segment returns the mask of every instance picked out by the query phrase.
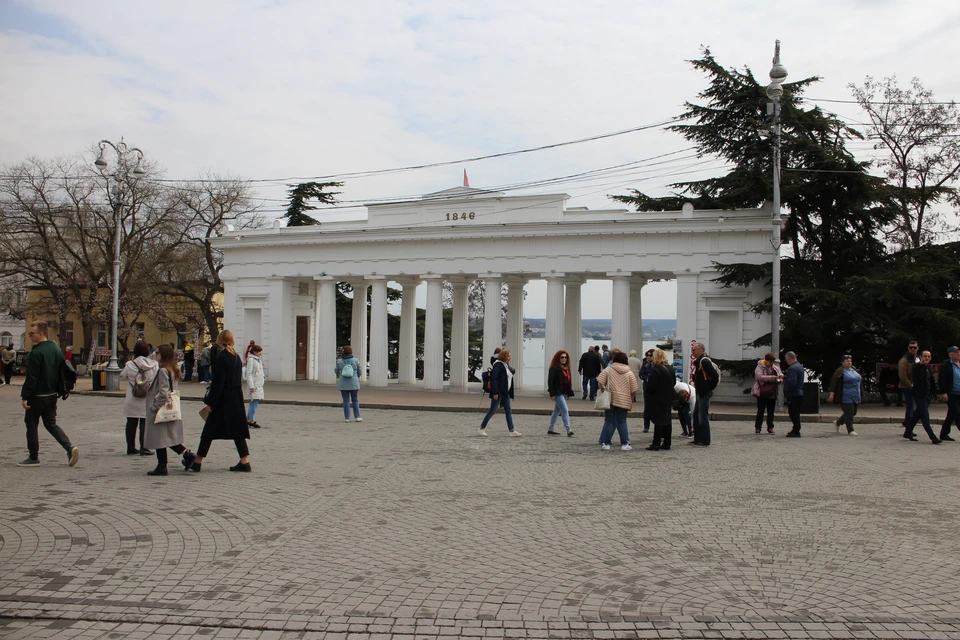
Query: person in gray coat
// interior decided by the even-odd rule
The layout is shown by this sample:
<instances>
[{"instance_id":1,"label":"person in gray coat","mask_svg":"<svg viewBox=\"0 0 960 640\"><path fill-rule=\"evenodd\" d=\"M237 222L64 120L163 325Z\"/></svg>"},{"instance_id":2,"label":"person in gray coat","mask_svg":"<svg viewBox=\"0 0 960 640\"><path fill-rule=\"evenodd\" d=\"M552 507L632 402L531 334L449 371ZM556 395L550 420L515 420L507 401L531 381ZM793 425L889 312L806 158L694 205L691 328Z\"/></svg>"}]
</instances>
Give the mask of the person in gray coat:
<instances>
[{"instance_id":1,"label":"person in gray coat","mask_svg":"<svg viewBox=\"0 0 960 640\"><path fill-rule=\"evenodd\" d=\"M181 376L174 349L168 344L161 344L157 349L159 360L159 368L150 387L147 391L146 404L146 416L145 443L156 450L157 460L157 467L146 474L152 476L168 476L167 465L168 460L166 448L169 448L192 463L196 456L182 445L183 437L183 420L155 423L157 412L169 402L171 391L176 390Z\"/></svg>"},{"instance_id":2,"label":"person in gray coat","mask_svg":"<svg viewBox=\"0 0 960 640\"><path fill-rule=\"evenodd\" d=\"M127 445L127 455L140 455L145 456L153 454L144 444L147 398L134 395L134 387L138 374L142 374L143 385L147 388L151 385L158 369L157 361L149 357L149 346L143 341L137 341L133 351L135 357L127 361L120 373L120 377L127 380L123 407L126 420L125 432ZM139 425L139 433L140 449L136 448L136 437Z\"/></svg>"}]
</instances>

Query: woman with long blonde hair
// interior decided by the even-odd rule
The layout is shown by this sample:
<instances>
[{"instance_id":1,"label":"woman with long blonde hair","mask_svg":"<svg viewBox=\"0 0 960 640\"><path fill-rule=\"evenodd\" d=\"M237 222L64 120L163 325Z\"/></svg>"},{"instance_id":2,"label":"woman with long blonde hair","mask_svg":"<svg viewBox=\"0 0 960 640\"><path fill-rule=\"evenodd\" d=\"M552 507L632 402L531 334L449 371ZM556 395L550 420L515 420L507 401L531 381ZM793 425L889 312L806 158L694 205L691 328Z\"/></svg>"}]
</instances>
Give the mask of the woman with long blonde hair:
<instances>
[{"instance_id":1,"label":"woman with long blonde hair","mask_svg":"<svg viewBox=\"0 0 960 640\"><path fill-rule=\"evenodd\" d=\"M228 439L234 441L241 461L229 470L250 473L249 452L246 441L250 436L244 405L242 382L242 363L234 348L235 340L231 330L224 330L217 336L217 344L220 348L215 364L212 368L213 376L205 402L210 411L206 419L195 458L191 460L185 455L183 461L184 466L196 472L201 471L201 465L209 450L212 441L216 439Z\"/></svg>"},{"instance_id":2,"label":"woman with long blonde hair","mask_svg":"<svg viewBox=\"0 0 960 640\"><path fill-rule=\"evenodd\" d=\"M167 465L168 461L167 448L182 456L192 464L195 455L183 446L183 425L182 420L158 423L154 422L158 411L168 403L172 392L177 390L181 376L174 349L170 344L160 344L157 349L159 366L147 391L145 429L143 439L145 444L156 450L157 467L147 474L153 476L168 476Z\"/></svg>"}]
</instances>

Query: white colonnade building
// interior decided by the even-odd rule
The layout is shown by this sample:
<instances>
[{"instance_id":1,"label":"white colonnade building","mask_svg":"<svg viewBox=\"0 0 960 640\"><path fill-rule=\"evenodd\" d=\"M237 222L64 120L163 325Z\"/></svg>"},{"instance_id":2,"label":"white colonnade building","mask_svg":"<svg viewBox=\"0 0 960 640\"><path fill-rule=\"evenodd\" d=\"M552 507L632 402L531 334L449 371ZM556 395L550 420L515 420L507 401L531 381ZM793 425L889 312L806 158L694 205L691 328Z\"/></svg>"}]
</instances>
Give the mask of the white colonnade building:
<instances>
[{"instance_id":1,"label":"white colonnade building","mask_svg":"<svg viewBox=\"0 0 960 640\"><path fill-rule=\"evenodd\" d=\"M459 186L408 202L368 205L366 220L227 232L214 242L224 253L224 326L234 332L239 346L253 339L264 346L264 365L269 381L314 380L322 384L335 383L337 282L346 281L354 287L351 343L358 360L369 363L366 386L388 385L387 285L392 282L402 288L398 383L420 384L416 378L416 287L426 283L425 343L422 388L434 391L444 389L443 282L452 283L453 297L449 386L464 387L467 383L468 314L467 287L477 277L485 282L483 352L487 358L498 345L522 354L524 285L533 279L547 280L547 296L544 376L554 351L566 348L576 362L581 346L581 288L587 280L607 279L613 282L611 347L642 350L641 288L650 280L677 280L677 338L681 341L685 367L691 339L705 340L713 357L739 360L765 352L744 346L770 330L770 315L754 316L747 306L769 297L769 289L759 284L748 288L723 288L711 281L718 275L713 263L764 263L772 261L770 209L696 211L690 203L677 212L636 212L565 207L567 194L518 196ZM501 321L501 286L508 286L506 331ZM733 382L725 380L728 396L740 395ZM587 317L604 317L604 310L589 309ZM518 367L518 387L523 387L523 367ZM367 289L372 289L368 324ZM539 380L527 386L544 386L546 381Z\"/></svg>"}]
</instances>

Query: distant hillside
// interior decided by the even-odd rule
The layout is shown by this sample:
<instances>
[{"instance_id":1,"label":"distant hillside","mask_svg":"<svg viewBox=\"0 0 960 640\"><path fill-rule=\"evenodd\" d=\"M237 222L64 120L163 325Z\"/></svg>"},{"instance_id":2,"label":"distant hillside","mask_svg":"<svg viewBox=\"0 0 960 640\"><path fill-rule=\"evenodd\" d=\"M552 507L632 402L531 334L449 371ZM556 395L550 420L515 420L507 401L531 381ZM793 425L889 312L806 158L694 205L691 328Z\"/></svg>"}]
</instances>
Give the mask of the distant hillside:
<instances>
[{"instance_id":1,"label":"distant hillside","mask_svg":"<svg viewBox=\"0 0 960 640\"><path fill-rule=\"evenodd\" d=\"M674 336L676 332L676 319L649 319L644 321L643 326L644 340L657 340ZM612 320L608 319L582 319L582 337L595 337L610 340ZM545 318L525 318L525 324L529 329L528 337L543 337L545 330Z\"/></svg>"}]
</instances>

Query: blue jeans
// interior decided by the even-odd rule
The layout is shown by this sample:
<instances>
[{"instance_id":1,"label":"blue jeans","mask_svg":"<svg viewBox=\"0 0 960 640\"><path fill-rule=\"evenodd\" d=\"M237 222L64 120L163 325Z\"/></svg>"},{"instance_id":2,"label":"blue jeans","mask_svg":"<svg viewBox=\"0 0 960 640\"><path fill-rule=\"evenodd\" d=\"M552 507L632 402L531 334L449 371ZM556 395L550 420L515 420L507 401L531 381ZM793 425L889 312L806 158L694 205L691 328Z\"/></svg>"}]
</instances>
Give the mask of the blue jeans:
<instances>
[{"instance_id":1,"label":"blue jeans","mask_svg":"<svg viewBox=\"0 0 960 640\"><path fill-rule=\"evenodd\" d=\"M691 419L691 411L689 401L681 404L678 410L678 419L682 430L684 434L690 433L693 431L693 427Z\"/></svg>"},{"instance_id":2,"label":"blue jeans","mask_svg":"<svg viewBox=\"0 0 960 640\"><path fill-rule=\"evenodd\" d=\"M613 407L605 411L605 416L603 428L601 434L601 444L610 445L615 430L618 434L621 445L625 445L630 444L629 435L627 425L627 409L618 407Z\"/></svg>"},{"instance_id":3,"label":"blue jeans","mask_svg":"<svg viewBox=\"0 0 960 640\"><path fill-rule=\"evenodd\" d=\"M595 399L598 387L597 377L589 377L584 375L582 379L583 396L587 396L589 388L589 398L594 401Z\"/></svg>"},{"instance_id":4,"label":"blue jeans","mask_svg":"<svg viewBox=\"0 0 960 640\"><path fill-rule=\"evenodd\" d=\"M569 413L566 396L564 395L558 395L554 397L555 405L550 419L549 430L553 432L556 422L557 416L560 415L562 419L565 428L567 432L571 432Z\"/></svg>"},{"instance_id":5,"label":"blue jeans","mask_svg":"<svg viewBox=\"0 0 960 640\"><path fill-rule=\"evenodd\" d=\"M350 420L350 407L352 403L354 418L360 418L358 395L358 390L341 390L341 393L343 404L344 415L346 420Z\"/></svg>"},{"instance_id":6,"label":"blue jeans","mask_svg":"<svg viewBox=\"0 0 960 640\"><path fill-rule=\"evenodd\" d=\"M915 409L915 401L912 389L902 389L905 403L905 416L903 422L905 426L910 423L914 415Z\"/></svg>"},{"instance_id":7,"label":"blue jeans","mask_svg":"<svg viewBox=\"0 0 960 640\"><path fill-rule=\"evenodd\" d=\"M695 441L707 445L711 444L711 439L709 417L709 407L712 396L712 391L697 396L695 411L696 415L695 430Z\"/></svg>"},{"instance_id":8,"label":"blue jeans","mask_svg":"<svg viewBox=\"0 0 960 640\"><path fill-rule=\"evenodd\" d=\"M514 432L514 427L512 415L511 401L509 395L503 395L495 399L491 398L491 405L481 424L481 429L485 429L489 421L495 413L498 407L503 406L509 432Z\"/></svg>"},{"instance_id":9,"label":"blue jeans","mask_svg":"<svg viewBox=\"0 0 960 640\"><path fill-rule=\"evenodd\" d=\"M260 399L251 399L249 402L247 414L247 421L251 422L255 420L255 416L256 410L260 402Z\"/></svg>"},{"instance_id":10,"label":"blue jeans","mask_svg":"<svg viewBox=\"0 0 960 640\"><path fill-rule=\"evenodd\" d=\"M913 415L911 419L905 426L905 434L912 434L917 422L921 422L925 431L930 439L934 440L936 437L930 424L929 411L929 397L914 398L915 406Z\"/></svg>"}]
</instances>

